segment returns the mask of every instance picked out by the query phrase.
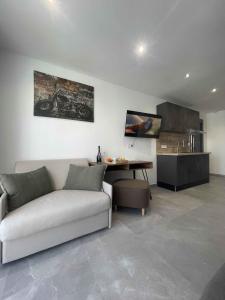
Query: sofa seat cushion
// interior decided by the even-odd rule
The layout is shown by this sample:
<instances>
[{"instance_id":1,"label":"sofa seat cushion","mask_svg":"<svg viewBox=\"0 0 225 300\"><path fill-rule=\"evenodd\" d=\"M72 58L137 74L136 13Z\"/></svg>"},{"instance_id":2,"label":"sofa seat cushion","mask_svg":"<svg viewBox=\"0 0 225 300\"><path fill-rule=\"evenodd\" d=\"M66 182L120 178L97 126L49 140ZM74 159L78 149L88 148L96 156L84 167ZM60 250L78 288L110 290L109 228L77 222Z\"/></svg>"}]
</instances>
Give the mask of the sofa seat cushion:
<instances>
[{"instance_id":1,"label":"sofa seat cushion","mask_svg":"<svg viewBox=\"0 0 225 300\"><path fill-rule=\"evenodd\" d=\"M110 208L110 200L107 194L102 192L75 190L59 190L40 197L22 206L6 215L6 216L2 221L0 225L0 237L1 241L17 239L28 236L47 229L65 224L73 221L77 221L97 214L107 210Z\"/></svg>"}]
</instances>

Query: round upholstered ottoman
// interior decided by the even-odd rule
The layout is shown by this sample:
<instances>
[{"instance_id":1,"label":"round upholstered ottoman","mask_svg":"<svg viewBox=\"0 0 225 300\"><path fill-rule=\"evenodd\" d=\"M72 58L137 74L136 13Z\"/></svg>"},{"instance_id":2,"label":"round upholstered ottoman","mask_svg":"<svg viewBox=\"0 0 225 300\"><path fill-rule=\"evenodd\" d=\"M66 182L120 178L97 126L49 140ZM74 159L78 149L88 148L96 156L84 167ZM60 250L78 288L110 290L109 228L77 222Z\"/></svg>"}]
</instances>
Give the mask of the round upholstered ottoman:
<instances>
[{"instance_id":1,"label":"round upholstered ottoman","mask_svg":"<svg viewBox=\"0 0 225 300\"><path fill-rule=\"evenodd\" d=\"M129 179L125 180L116 181L113 185L113 202L115 206L116 210L118 206L130 207L133 208L141 209L142 216L146 215L145 214L145 209L149 206L150 192L150 188L149 183L143 180Z\"/></svg>"}]
</instances>

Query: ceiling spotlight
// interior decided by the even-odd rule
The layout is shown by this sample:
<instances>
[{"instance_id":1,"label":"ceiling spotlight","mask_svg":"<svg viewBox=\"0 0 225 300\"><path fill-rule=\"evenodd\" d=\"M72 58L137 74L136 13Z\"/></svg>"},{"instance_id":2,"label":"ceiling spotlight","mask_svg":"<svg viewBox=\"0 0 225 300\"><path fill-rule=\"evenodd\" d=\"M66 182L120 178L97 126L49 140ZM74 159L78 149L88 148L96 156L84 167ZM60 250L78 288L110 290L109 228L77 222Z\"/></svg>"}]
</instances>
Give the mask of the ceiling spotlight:
<instances>
[{"instance_id":1,"label":"ceiling spotlight","mask_svg":"<svg viewBox=\"0 0 225 300\"><path fill-rule=\"evenodd\" d=\"M215 93L217 90L218 89L214 88L211 90L211 93Z\"/></svg>"},{"instance_id":2,"label":"ceiling spotlight","mask_svg":"<svg viewBox=\"0 0 225 300\"><path fill-rule=\"evenodd\" d=\"M146 45L144 44L139 44L136 49L136 53L141 56L144 54L145 54L146 50Z\"/></svg>"},{"instance_id":3,"label":"ceiling spotlight","mask_svg":"<svg viewBox=\"0 0 225 300\"><path fill-rule=\"evenodd\" d=\"M190 74L188 73L186 73L185 78L189 78L190 76Z\"/></svg>"}]
</instances>

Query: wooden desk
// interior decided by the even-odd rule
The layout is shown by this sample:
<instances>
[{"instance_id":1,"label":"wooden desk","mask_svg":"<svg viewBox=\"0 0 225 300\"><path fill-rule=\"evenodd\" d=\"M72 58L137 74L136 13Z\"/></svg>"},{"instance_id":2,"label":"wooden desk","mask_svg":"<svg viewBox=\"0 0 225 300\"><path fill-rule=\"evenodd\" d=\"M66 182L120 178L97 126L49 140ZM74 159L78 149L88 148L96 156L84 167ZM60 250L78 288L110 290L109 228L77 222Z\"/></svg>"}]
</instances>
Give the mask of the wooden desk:
<instances>
[{"instance_id":1,"label":"wooden desk","mask_svg":"<svg viewBox=\"0 0 225 300\"><path fill-rule=\"evenodd\" d=\"M107 167L106 171L119 171L128 170L133 171L133 177L135 180L136 176L136 170L141 170L144 178L147 182L148 180L149 182L148 177L146 170L149 169L153 168L153 162L149 161L127 161L129 162L106 163L107 162L101 163L107 165ZM91 166L98 164L95 162L91 162L88 164L93 165Z\"/></svg>"}]
</instances>

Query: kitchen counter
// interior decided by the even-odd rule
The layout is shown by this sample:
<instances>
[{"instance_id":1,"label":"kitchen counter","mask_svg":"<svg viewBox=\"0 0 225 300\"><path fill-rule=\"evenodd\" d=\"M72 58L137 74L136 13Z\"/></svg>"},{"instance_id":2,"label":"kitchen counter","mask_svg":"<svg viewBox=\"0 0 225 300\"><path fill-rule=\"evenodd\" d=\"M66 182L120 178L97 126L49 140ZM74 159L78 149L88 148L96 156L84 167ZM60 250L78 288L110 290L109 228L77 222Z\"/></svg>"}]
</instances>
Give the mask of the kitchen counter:
<instances>
[{"instance_id":1,"label":"kitchen counter","mask_svg":"<svg viewBox=\"0 0 225 300\"><path fill-rule=\"evenodd\" d=\"M209 182L209 157L210 153L205 152L201 153L197 152L198 153L163 153L157 155L157 182L158 186L170 189L176 191L190 187Z\"/></svg>"},{"instance_id":2,"label":"kitchen counter","mask_svg":"<svg viewBox=\"0 0 225 300\"><path fill-rule=\"evenodd\" d=\"M177 153L157 153L157 156L182 156L197 155L208 155L211 153L209 152L186 152L184 153L181 152Z\"/></svg>"}]
</instances>

